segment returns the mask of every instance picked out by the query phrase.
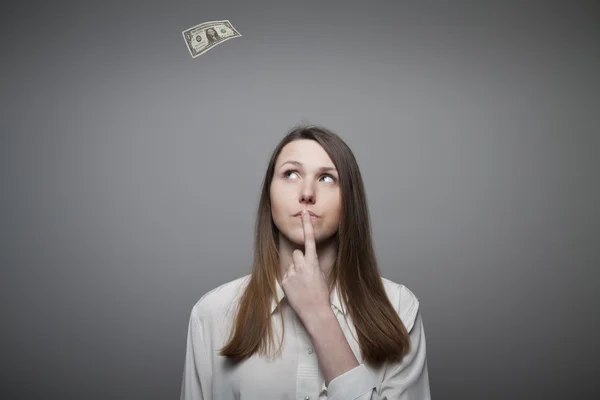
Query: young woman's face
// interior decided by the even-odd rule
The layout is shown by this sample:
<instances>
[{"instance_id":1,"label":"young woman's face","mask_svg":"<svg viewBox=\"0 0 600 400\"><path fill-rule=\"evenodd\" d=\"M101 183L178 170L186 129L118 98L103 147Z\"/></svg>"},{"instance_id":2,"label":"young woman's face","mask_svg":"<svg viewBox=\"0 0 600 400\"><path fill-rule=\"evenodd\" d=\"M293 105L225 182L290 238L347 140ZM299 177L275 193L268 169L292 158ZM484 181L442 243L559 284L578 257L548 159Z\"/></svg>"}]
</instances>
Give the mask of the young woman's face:
<instances>
[{"instance_id":1,"label":"young woman's face","mask_svg":"<svg viewBox=\"0 0 600 400\"><path fill-rule=\"evenodd\" d=\"M276 160L274 174L270 189L270 195L273 220L281 235L288 240L298 245L304 245L304 234L301 216L296 215L304 209L313 212L316 216L311 218L317 244L331 237L337 232L341 216L341 189L339 185L339 176L331 159L317 141L303 139L294 141L285 145Z\"/></svg>"}]
</instances>

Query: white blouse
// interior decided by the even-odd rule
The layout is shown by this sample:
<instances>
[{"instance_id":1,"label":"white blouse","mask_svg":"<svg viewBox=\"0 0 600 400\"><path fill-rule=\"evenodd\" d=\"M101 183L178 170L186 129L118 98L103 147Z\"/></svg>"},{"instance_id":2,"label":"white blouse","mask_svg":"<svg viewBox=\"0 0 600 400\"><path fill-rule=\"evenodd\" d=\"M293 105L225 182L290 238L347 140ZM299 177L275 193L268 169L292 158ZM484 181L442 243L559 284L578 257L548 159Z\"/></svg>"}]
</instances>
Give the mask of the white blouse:
<instances>
[{"instance_id":1,"label":"white blouse","mask_svg":"<svg viewBox=\"0 0 600 400\"><path fill-rule=\"evenodd\" d=\"M217 353L226 344L233 321L235 307L249 280L250 274L215 288L206 294L193 306L190 316L180 400L276 400L315 400L319 399L344 400L426 400L431 399L427 365L425 335L417 298L409 289L404 286L382 278L387 295L409 332L411 344L411 350L400 363L385 363L378 369L362 363L355 328L335 289L331 296L331 304L346 338L360 365L335 378L326 386L324 377L320 369L317 356L307 332L294 311L285 299L285 293L277 282L277 294L283 314L276 312L276 303L273 298L271 310L276 349L279 345L281 337L281 318L285 323L284 341L281 356L272 360L257 354L233 367L227 365L226 358Z\"/></svg>"}]
</instances>

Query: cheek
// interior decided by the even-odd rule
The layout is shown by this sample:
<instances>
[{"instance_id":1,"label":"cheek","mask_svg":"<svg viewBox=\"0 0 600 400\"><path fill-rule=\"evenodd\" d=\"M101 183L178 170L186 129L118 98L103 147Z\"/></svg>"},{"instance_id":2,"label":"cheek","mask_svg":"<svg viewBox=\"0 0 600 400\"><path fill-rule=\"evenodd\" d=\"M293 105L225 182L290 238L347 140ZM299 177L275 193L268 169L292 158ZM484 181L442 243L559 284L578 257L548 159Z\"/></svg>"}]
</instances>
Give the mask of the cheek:
<instances>
[{"instance_id":1,"label":"cheek","mask_svg":"<svg viewBox=\"0 0 600 400\"><path fill-rule=\"evenodd\" d=\"M274 187L271 193L271 203L273 207L283 211L284 209L292 207L294 199L296 199L296 195L292 191L288 189L278 187Z\"/></svg>"},{"instance_id":2,"label":"cheek","mask_svg":"<svg viewBox=\"0 0 600 400\"><path fill-rule=\"evenodd\" d=\"M340 195L332 195L328 200L327 204L327 208L330 212L330 215L335 218L339 218L341 214L341 200L339 196Z\"/></svg>"},{"instance_id":3,"label":"cheek","mask_svg":"<svg viewBox=\"0 0 600 400\"><path fill-rule=\"evenodd\" d=\"M337 229L338 228L341 221L341 215L342 217L341 209L341 205L336 205L332 207L332 211L330 214L330 220L327 222L329 223L331 228L333 229Z\"/></svg>"},{"instance_id":4,"label":"cheek","mask_svg":"<svg viewBox=\"0 0 600 400\"><path fill-rule=\"evenodd\" d=\"M281 209L277 201L273 201L272 199L271 203L271 207L272 217L275 221L278 221L279 220L279 216L281 213Z\"/></svg>"},{"instance_id":5,"label":"cheek","mask_svg":"<svg viewBox=\"0 0 600 400\"><path fill-rule=\"evenodd\" d=\"M282 219L286 215L288 211L289 205L288 206L289 200L285 199L285 194L275 188L271 193L271 207L273 219L278 220Z\"/></svg>"}]
</instances>

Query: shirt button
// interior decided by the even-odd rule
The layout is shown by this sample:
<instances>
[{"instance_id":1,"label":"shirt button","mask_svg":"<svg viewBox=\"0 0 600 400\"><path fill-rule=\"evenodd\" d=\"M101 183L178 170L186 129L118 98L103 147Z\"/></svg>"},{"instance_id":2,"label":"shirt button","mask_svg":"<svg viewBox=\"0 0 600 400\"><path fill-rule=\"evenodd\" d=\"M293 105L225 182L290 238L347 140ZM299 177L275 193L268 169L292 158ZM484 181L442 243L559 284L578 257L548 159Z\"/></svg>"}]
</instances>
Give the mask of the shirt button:
<instances>
[{"instance_id":1,"label":"shirt button","mask_svg":"<svg viewBox=\"0 0 600 400\"><path fill-rule=\"evenodd\" d=\"M308 354L313 354L313 349L312 348L308 348ZM308 400L307 398L306 400Z\"/></svg>"},{"instance_id":2,"label":"shirt button","mask_svg":"<svg viewBox=\"0 0 600 400\"><path fill-rule=\"evenodd\" d=\"M310 396L306 396L305 399L306 400L310 400Z\"/></svg>"}]
</instances>

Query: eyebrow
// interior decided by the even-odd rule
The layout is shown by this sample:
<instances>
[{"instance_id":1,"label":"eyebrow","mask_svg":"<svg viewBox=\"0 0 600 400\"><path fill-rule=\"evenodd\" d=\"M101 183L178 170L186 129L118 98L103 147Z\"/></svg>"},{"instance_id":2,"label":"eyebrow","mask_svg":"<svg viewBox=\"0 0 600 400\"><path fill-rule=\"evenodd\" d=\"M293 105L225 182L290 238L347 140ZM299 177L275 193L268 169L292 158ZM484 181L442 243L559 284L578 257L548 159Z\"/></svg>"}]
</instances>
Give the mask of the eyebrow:
<instances>
[{"instance_id":1,"label":"eyebrow","mask_svg":"<svg viewBox=\"0 0 600 400\"><path fill-rule=\"evenodd\" d=\"M289 161L284 162L279 168L283 167L286 164L292 164L302 168L303 166L304 165L300 162L292 160L287 160ZM322 167L317 170L319 171L332 171L337 172L336 168L334 167Z\"/></svg>"}]
</instances>

